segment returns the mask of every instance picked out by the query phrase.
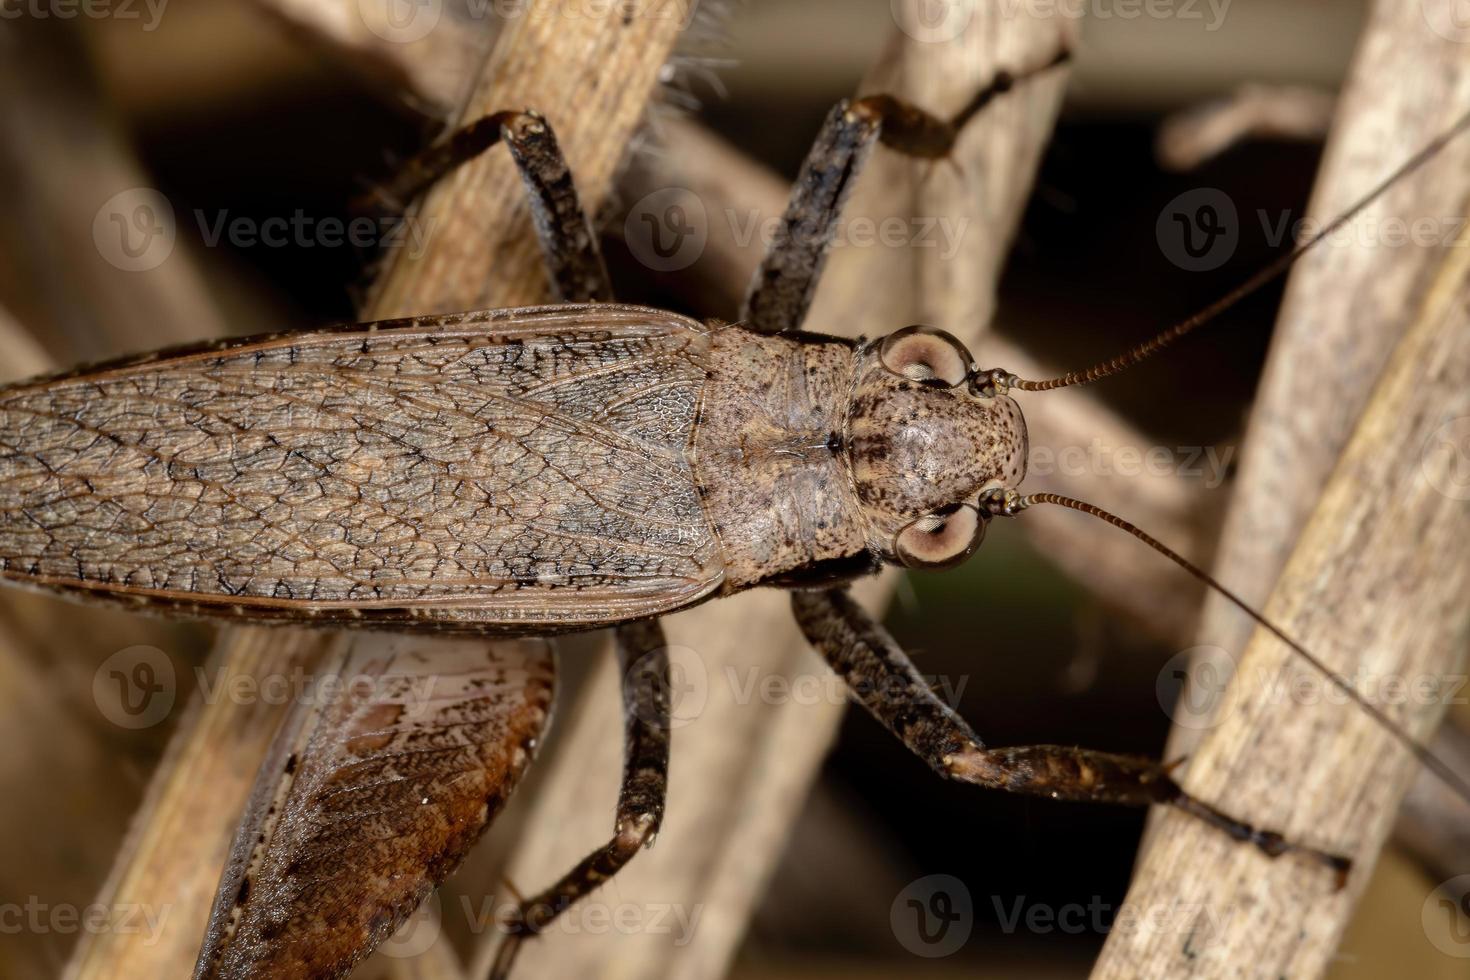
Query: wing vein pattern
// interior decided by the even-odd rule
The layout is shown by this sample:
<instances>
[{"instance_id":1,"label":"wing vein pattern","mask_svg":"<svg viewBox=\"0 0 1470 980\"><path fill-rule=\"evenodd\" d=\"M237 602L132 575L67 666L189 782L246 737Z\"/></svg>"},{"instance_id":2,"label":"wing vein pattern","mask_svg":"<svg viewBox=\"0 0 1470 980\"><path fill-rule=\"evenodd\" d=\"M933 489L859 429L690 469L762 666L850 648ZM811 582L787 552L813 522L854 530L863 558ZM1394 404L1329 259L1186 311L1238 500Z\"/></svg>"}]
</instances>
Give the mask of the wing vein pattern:
<instances>
[{"instance_id":1,"label":"wing vein pattern","mask_svg":"<svg viewBox=\"0 0 1470 980\"><path fill-rule=\"evenodd\" d=\"M186 604L367 617L377 608L417 618L511 624L540 621L588 624L679 608L715 590L721 578L719 554L696 492L687 456L707 370L708 328L662 311L612 305L488 311L251 340L0 389L0 574L38 584Z\"/></svg>"}]
</instances>

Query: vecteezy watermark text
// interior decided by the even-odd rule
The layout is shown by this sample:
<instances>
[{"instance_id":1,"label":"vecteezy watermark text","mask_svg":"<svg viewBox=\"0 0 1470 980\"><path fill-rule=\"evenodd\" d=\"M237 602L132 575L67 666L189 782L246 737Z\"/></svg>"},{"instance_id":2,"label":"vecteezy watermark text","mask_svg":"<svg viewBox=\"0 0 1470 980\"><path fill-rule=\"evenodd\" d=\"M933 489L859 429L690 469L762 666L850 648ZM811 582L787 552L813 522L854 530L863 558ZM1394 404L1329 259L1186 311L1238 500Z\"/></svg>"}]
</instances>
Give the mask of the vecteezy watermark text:
<instances>
[{"instance_id":1,"label":"vecteezy watermark text","mask_svg":"<svg viewBox=\"0 0 1470 980\"><path fill-rule=\"evenodd\" d=\"M624 25L643 20L672 20L684 28L692 22L698 7L698 0L462 0L455 5L454 19L459 21L512 20L523 19L614 20ZM445 14L445 0L356 0L358 17L367 29L381 39L393 43L411 44L428 36L439 25Z\"/></svg>"},{"instance_id":2,"label":"vecteezy watermark text","mask_svg":"<svg viewBox=\"0 0 1470 980\"><path fill-rule=\"evenodd\" d=\"M1217 489L1228 479L1237 447L1191 446L1165 447L1112 446L1095 437L1087 447L1077 445L1057 447L1038 445L1032 447L1028 456L1028 476L1049 476L1058 474L1075 477L1089 475L1133 478L1143 476L1171 476L1199 480L1206 489Z\"/></svg>"},{"instance_id":3,"label":"vecteezy watermark text","mask_svg":"<svg viewBox=\"0 0 1470 980\"><path fill-rule=\"evenodd\" d=\"M50 19L69 20L80 18L95 20L140 21L145 32L157 30L170 0L0 0L0 19L10 20L25 17L40 20Z\"/></svg>"},{"instance_id":4,"label":"vecteezy watermark text","mask_svg":"<svg viewBox=\"0 0 1470 980\"><path fill-rule=\"evenodd\" d=\"M279 215L260 218L246 216L232 216L227 209L212 214L197 208L194 213L203 243L210 248L225 244L238 248L264 247L269 248L339 248L345 246L360 248L406 249L412 258L420 257L426 249L435 225L434 219L421 220L415 216L359 217L347 219L334 216L318 217L297 208L290 216Z\"/></svg>"},{"instance_id":5,"label":"vecteezy watermark text","mask_svg":"<svg viewBox=\"0 0 1470 980\"><path fill-rule=\"evenodd\" d=\"M415 259L424 253L437 226L437 219L415 215L341 217L333 215L317 216L298 208L289 214L258 216L233 214L230 210L194 209L192 213L201 241L205 247L329 249L348 247L359 249L404 249ZM174 209L168 198L150 187L129 188L112 196L99 207L93 222L93 240L99 254L114 267L129 272L146 272L160 267L172 254L179 233Z\"/></svg>"},{"instance_id":6,"label":"vecteezy watermark text","mask_svg":"<svg viewBox=\"0 0 1470 980\"><path fill-rule=\"evenodd\" d=\"M112 905L97 903L81 906L65 903L49 903L32 894L25 902L0 902L0 935L14 935L23 933L69 935L80 933L93 934L142 935L145 947L154 945L159 941L173 905L154 906L140 903L127 903Z\"/></svg>"},{"instance_id":7,"label":"vecteezy watermark text","mask_svg":"<svg viewBox=\"0 0 1470 980\"><path fill-rule=\"evenodd\" d=\"M1205 903L1163 903L1140 905L1128 902L1117 905L1095 895L1086 903L1069 903L1058 905L1030 902L1023 894L1008 901L999 896L991 896L1001 930L1008 934L1023 931L1041 935L1058 934L1075 935L1088 933L1102 935L1115 932L1125 935L1188 936L1192 947L1197 948L1212 937L1220 936L1234 913L1233 905L1221 908Z\"/></svg>"},{"instance_id":8,"label":"vecteezy watermark text","mask_svg":"<svg viewBox=\"0 0 1470 980\"><path fill-rule=\"evenodd\" d=\"M1233 0L999 0L994 4L1003 19L1049 20L1060 18L1095 21L1171 20L1198 23L1206 32L1215 32L1223 26ZM967 31L974 18L976 0L890 0L892 16L902 32L922 43L942 44L957 40Z\"/></svg>"},{"instance_id":9,"label":"vecteezy watermark text","mask_svg":"<svg viewBox=\"0 0 1470 980\"><path fill-rule=\"evenodd\" d=\"M768 252L775 243L799 245L829 243L832 249L909 248L934 250L945 262L956 258L970 226L969 217L939 216L887 217L850 216L842 219L829 229L822 221L787 225L783 216L755 209L741 210L729 207L713 214L700 196L685 188L667 187L648 194L631 206L624 223L624 239L634 257L646 267L659 272L677 272L692 266L703 255L710 238L712 224L721 223L730 242L741 250L758 244Z\"/></svg>"},{"instance_id":10,"label":"vecteezy watermark text","mask_svg":"<svg viewBox=\"0 0 1470 980\"><path fill-rule=\"evenodd\" d=\"M1470 219L1463 215L1407 215L1367 211L1335 225L1331 218L1303 216L1289 210L1256 209L1253 215L1243 216L1231 196L1218 188L1200 187L1176 195L1161 211L1156 222L1156 237L1161 250L1170 262L1187 271L1210 271L1221 267L1233 257L1243 237L1257 225L1261 240L1273 251L1314 243L1317 248L1459 248L1470 244Z\"/></svg>"}]
</instances>

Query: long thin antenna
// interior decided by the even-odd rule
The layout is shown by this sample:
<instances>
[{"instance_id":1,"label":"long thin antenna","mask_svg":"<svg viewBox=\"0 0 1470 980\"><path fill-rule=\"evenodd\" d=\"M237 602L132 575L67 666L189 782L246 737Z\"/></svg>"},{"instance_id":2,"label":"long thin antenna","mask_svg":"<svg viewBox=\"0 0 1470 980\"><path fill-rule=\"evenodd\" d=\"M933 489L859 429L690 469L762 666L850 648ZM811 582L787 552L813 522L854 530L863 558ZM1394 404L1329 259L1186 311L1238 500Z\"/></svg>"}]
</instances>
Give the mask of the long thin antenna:
<instances>
[{"instance_id":1,"label":"long thin antenna","mask_svg":"<svg viewBox=\"0 0 1470 980\"><path fill-rule=\"evenodd\" d=\"M1177 323L1153 338L1110 360L1048 380L1032 381L1009 377L1004 380L1011 387L1025 391L1043 391L1090 383L1119 373L1145 360L1211 321L1286 273L1302 256L1364 211L1400 180L1423 166L1470 126L1470 112L1466 112L1449 128L1412 156L1348 209L1288 253L1283 254L1231 291L1193 315Z\"/></svg>"},{"instance_id":2,"label":"long thin antenna","mask_svg":"<svg viewBox=\"0 0 1470 980\"><path fill-rule=\"evenodd\" d=\"M1303 659L1407 749L1419 763L1438 777L1466 802L1470 802L1470 785L1452 768L1406 732L1375 705L1362 696L1349 682L1236 594L1193 563L1131 523L1092 504L1049 492L1021 495L1015 491L992 490L981 496L980 507L1000 516L1012 516L1036 504L1058 505L1096 517L1134 536L1222 595Z\"/></svg>"}]
</instances>

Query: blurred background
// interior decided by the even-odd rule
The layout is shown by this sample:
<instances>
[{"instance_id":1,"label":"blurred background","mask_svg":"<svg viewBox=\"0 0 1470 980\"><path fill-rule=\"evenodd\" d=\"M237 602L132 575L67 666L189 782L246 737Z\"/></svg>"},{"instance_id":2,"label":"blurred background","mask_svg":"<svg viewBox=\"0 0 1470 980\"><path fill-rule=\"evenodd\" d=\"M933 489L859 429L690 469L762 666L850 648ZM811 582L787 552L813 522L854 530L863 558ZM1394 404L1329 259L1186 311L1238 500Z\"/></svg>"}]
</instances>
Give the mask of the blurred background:
<instances>
[{"instance_id":1,"label":"blurred background","mask_svg":"<svg viewBox=\"0 0 1470 980\"><path fill-rule=\"evenodd\" d=\"M292 24L242 0L190 0L170 6L153 29L115 17L0 24L0 309L18 333L13 372L222 332L256 334L351 319L375 257L369 247L216 242L194 213L260 222L279 215L348 216L349 201L441 130L442 110L395 88L388 69L362 71ZM996 329L1063 367L1090 362L1213 300L1277 252L1256 216L1300 215L1312 186L1324 123L1365 13L1359 0L1232 0L1188 18L1129 17L1110 4L1086 19L1062 115L1001 282ZM1143 813L1015 798L942 783L865 715L850 711L740 949L735 976L1084 977L1125 892L1144 817ZM961 572L912 576L901 586L888 623L925 671L965 681L958 708L989 744L1065 743L1157 755L1169 730L1173 647L1084 591L1010 526L996 526L982 551ZM183 662L208 643L204 626L164 626L33 597L6 608L0 727L0 903L37 895L83 902L99 887L168 739L169 724L124 732L98 718L90 699L95 664L132 643L158 645ZM789 180L832 104L855 90L894 29L889 0L743 0L696 40L670 76L664 111L688 114ZM1097 393L1158 445L1229 450L1241 434L1281 293L1273 287L1237 308L1206 342L1190 345ZM171 203L193 270L168 285L162 306L140 306L100 275L84 296L68 263L94 262L88 173L124 164ZM1430 880L1412 860L1389 848L1332 976L1470 976L1470 960L1446 957L1425 940L1420 911ZM1301 108L1296 133L1250 130L1203 160L1161 160L1160 133L1187 113L1253 84L1275 86ZM1171 200L1201 187L1222 190L1246 217L1234 257L1215 269L1183 269L1161 245L1156 225ZM962 950L941 959L915 957L890 923L891 908L913 881L939 873L960 879L974 928ZM711 317L733 312L643 268L621 239L617 206L605 218L605 244L621 295ZM59 973L74 934L4 935L0 974L19 977ZM1088 910L1076 927L1018 928L1014 915L1032 908ZM116 317L101 348L84 346L99 307ZM42 660L24 652L61 635L73 656ZM1202 506L1223 509L1229 473L1224 465Z\"/></svg>"}]
</instances>

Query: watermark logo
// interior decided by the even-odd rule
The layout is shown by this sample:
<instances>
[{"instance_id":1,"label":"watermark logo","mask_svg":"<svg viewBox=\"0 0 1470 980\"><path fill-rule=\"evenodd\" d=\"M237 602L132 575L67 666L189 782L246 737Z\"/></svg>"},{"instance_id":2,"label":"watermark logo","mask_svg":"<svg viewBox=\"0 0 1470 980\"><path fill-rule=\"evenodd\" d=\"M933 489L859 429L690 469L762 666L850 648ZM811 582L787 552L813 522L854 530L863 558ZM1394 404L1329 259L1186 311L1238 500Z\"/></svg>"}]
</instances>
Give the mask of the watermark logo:
<instances>
[{"instance_id":1,"label":"watermark logo","mask_svg":"<svg viewBox=\"0 0 1470 980\"><path fill-rule=\"evenodd\" d=\"M999 0L1001 15L1008 20L1024 17L1033 20L1064 18L1071 20L1107 21L1111 20L1132 21L1143 19L1158 21L1169 20L1199 24L1206 32L1217 32L1224 24L1233 0Z\"/></svg>"},{"instance_id":2,"label":"watermark logo","mask_svg":"<svg viewBox=\"0 0 1470 980\"><path fill-rule=\"evenodd\" d=\"M151 188L130 188L110 197L99 209L93 221L93 242L101 257L115 267L126 272L141 272L156 269L172 254L177 235L174 212L170 202L159 192Z\"/></svg>"},{"instance_id":3,"label":"watermark logo","mask_svg":"<svg viewBox=\"0 0 1470 980\"><path fill-rule=\"evenodd\" d=\"M891 11L895 22L905 34L922 43L946 43L956 40L966 32L973 17L975 0L891 0Z\"/></svg>"},{"instance_id":4,"label":"watermark logo","mask_svg":"<svg viewBox=\"0 0 1470 980\"><path fill-rule=\"evenodd\" d=\"M265 248L334 249L348 246L360 250L405 250L412 259L420 258L428 248L438 221L433 218L423 219L417 216L359 216L349 219L333 216L314 216L298 208L289 215L275 215L263 218L231 214L227 209L212 213L196 208L193 213L202 244L208 248L227 246L239 249Z\"/></svg>"},{"instance_id":5,"label":"watermark logo","mask_svg":"<svg viewBox=\"0 0 1470 980\"><path fill-rule=\"evenodd\" d=\"M1345 708L1357 697L1381 707L1406 706L1417 709L1436 705L1457 706L1470 703L1464 692L1470 679L1466 674L1400 673L1360 670L1328 678L1294 660L1277 666L1240 669L1234 656L1218 646L1199 646L1181 652L1167 662L1156 679L1156 693L1161 706L1177 726L1199 730L1213 728L1232 716L1244 699L1272 708L1287 706L1301 708L1323 705Z\"/></svg>"},{"instance_id":6,"label":"watermark logo","mask_svg":"<svg viewBox=\"0 0 1470 980\"><path fill-rule=\"evenodd\" d=\"M1028 474L1034 476L1116 476L1131 479L1144 476L1159 477L1171 476L1199 481L1205 489L1217 489L1230 478L1237 447L1191 446L1154 446L1146 448L1132 445L1114 446L1095 436L1088 445L1033 445L1028 456Z\"/></svg>"},{"instance_id":7,"label":"watermark logo","mask_svg":"<svg viewBox=\"0 0 1470 980\"><path fill-rule=\"evenodd\" d=\"M1202 645L1184 650L1172 657L1159 672L1156 682L1156 695L1163 711L1177 726L1194 730L1202 730L1214 727L1232 714L1237 702L1231 682L1237 669L1234 659L1222 646Z\"/></svg>"},{"instance_id":8,"label":"watermark logo","mask_svg":"<svg viewBox=\"0 0 1470 980\"><path fill-rule=\"evenodd\" d=\"M441 934L441 921L442 907L439 893L434 890L400 926L391 937L379 947L379 952L388 957L398 959L411 959L422 955L431 949Z\"/></svg>"},{"instance_id":9,"label":"watermark logo","mask_svg":"<svg viewBox=\"0 0 1470 980\"><path fill-rule=\"evenodd\" d=\"M54 19L69 20L81 17L93 20L142 21L142 31L153 32L159 27L169 0L0 0L0 21L24 17L36 20Z\"/></svg>"},{"instance_id":10,"label":"watermark logo","mask_svg":"<svg viewBox=\"0 0 1470 980\"><path fill-rule=\"evenodd\" d=\"M662 653L667 656L668 666L667 685L660 700L670 705L667 720L653 705L635 701L634 712L646 723L656 727L681 728L696 720L705 711L709 696L709 674L702 657L693 648L677 645L673 645L643 655L631 664L623 680L625 684L633 684L654 667L652 661Z\"/></svg>"},{"instance_id":11,"label":"watermark logo","mask_svg":"<svg viewBox=\"0 0 1470 980\"><path fill-rule=\"evenodd\" d=\"M970 679L968 675L925 674L921 676L919 687L906 678L855 679L850 683L834 672L826 670L794 672L770 671L760 666L725 663L712 670L698 651L681 645L663 648L668 658L668 682L665 696L670 707L668 727L684 727L700 717L708 706L712 690L719 687L722 699L737 705L762 704L766 705L841 706L853 700L869 705L892 705L901 709L912 705L917 698L936 697L951 708L958 709ZM652 651L629 665L622 683L648 682L647 674L660 651ZM662 728L666 723L658 706L635 701L634 712L647 723Z\"/></svg>"},{"instance_id":12,"label":"watermark logo","mask_svg":"<svg viewBox=\"0 0 1470 980\"><path fill-rule=\"evenodd\" d=\"M130 903L111 905L96 903L80 906L65 903L51 904L32 894L24 903L14 902L0 903L0 935L34 934L71 936L76 934L141 936L142 946L153 947L159 942L173 907L170 903L160 906Z\"/></svg>"},{"instance_id":13,"label":"watermark logo","mask_svg":"<svg viewBox=\"0 0 1470 980\"><path fill-rule=\"evenodd\" d=\"M624 236L630 250L637 260L651 270L658 272L674 272L687 269L701 257L708 243L709 231L708 213L702 200L688 188L670 187L653 192L640 199L631 209L624 223Z\"/></svg>"},{"instance_id":14,"label":"watermark logo","mask_svg":"<svg viewBox=\"0 0 1470 980\"><path fill-rule=\"evenodd\" d=\"M442 13L442 0L357 0L359 18L369 31L383 40L392 43L411 43L421 40L433 31L438 24Z\"/></svg>"},{"instance_id":15,"label":"watermark logo","mask_svg":"<svg viewBox=\"0 0 1470 980\"><path fill-rule=\"evenodd\" d=\"M974 923L973 906L968 888L957 878L947 875L931 875L913 882L894 899L890 909L890 925L896 938L910 953L927 958L938 958L951 955L961 949L969 939Z\"/></svg>"},{"instance_id":16,"label":"watermark logo","mask_svg":"<svg viewBox=\"0 0 1470 980\"><path fill-rule=\"evenodd\" d=\"M139 645L119 650L102 663L94 674L92 689L94 701L102 715L121 728L137 730L154 726L168 716L175 702L177 690L174 668L168 657L156 647Z\"/></svg>"},{"instance_id":17,"label":"watermark logo","mask_svg":"<svg viewBox=\"0 0 1470 980\"><path fill-rule=\"evenodd\" d=\"M1219 268L1233 256L1240 239L1240 226L1237 209L1229 196L1217 188L1197 188L1178 195L1163 208L1156 222L1156 237L1163 254L1175 265L1187 271L1202 272Z\"/></svg>"},{"instance_id":18,"label":"watermark logo","mask_svg":"<svg viewBox=\"0 0 1470 980\"><path fill-rule=\"evenodd\" d=\"M1458 958L1470 958L1470 874L1462 874L1442 883L1426 899L1421 908L1421 925L1427 938L1439 950L1447 955Z\"/></svg>"},{"instance_id":19,"label":"watermark logo","mask_svg":"<svg viewBox=\"0 0 1470 980\"><path fill-rule=\"evenodd\" d=\"M1172 902L1114 905L1095 895L1085 904L1078 902L1055 905L1033 902L1021 895L1008 902L996 894L991 900L1001 929L1006 934L1025 932L1037 935L1108 935L1116 932L1127 936L1172 937L1185 938L1188 948L1198 950L1228 934L1232 925L1239 922L1234 906L1218 907L1204 903Z\"/></svg>"},{"instance_id":20,"label":"watermark logo","mask_svg":"<svg viewBox=\"0 0 1470 980\"><path fill-rule=\"evenodd\" d=\"M1463 416L1444 423L1428 440L1421 455L1421 470L1425 478L1433 488L1446 497L1458 501L1470 500L1470 416Z\"/></svg>"},{"instance_id":21,"label":"watermark logo","mask_svg":"<svg viewBox=\"0 0 1470 980\"><path fill-rule=\"evenodd\" d=\"M574 902L564 896L547 905L533 906L533 912L537 917L546 916L551 920L538 934L558 933L568 935L647 935L667 937L672 947L681 948L692 942L703 912L704 904L608 902L593 899ZM462 894L459 901L460 910L471 934L479 936L489 927L509 933L512 927L525 920L520 902L498 902L493 895L477 899Z\"/></svg>"}]
</instances>

